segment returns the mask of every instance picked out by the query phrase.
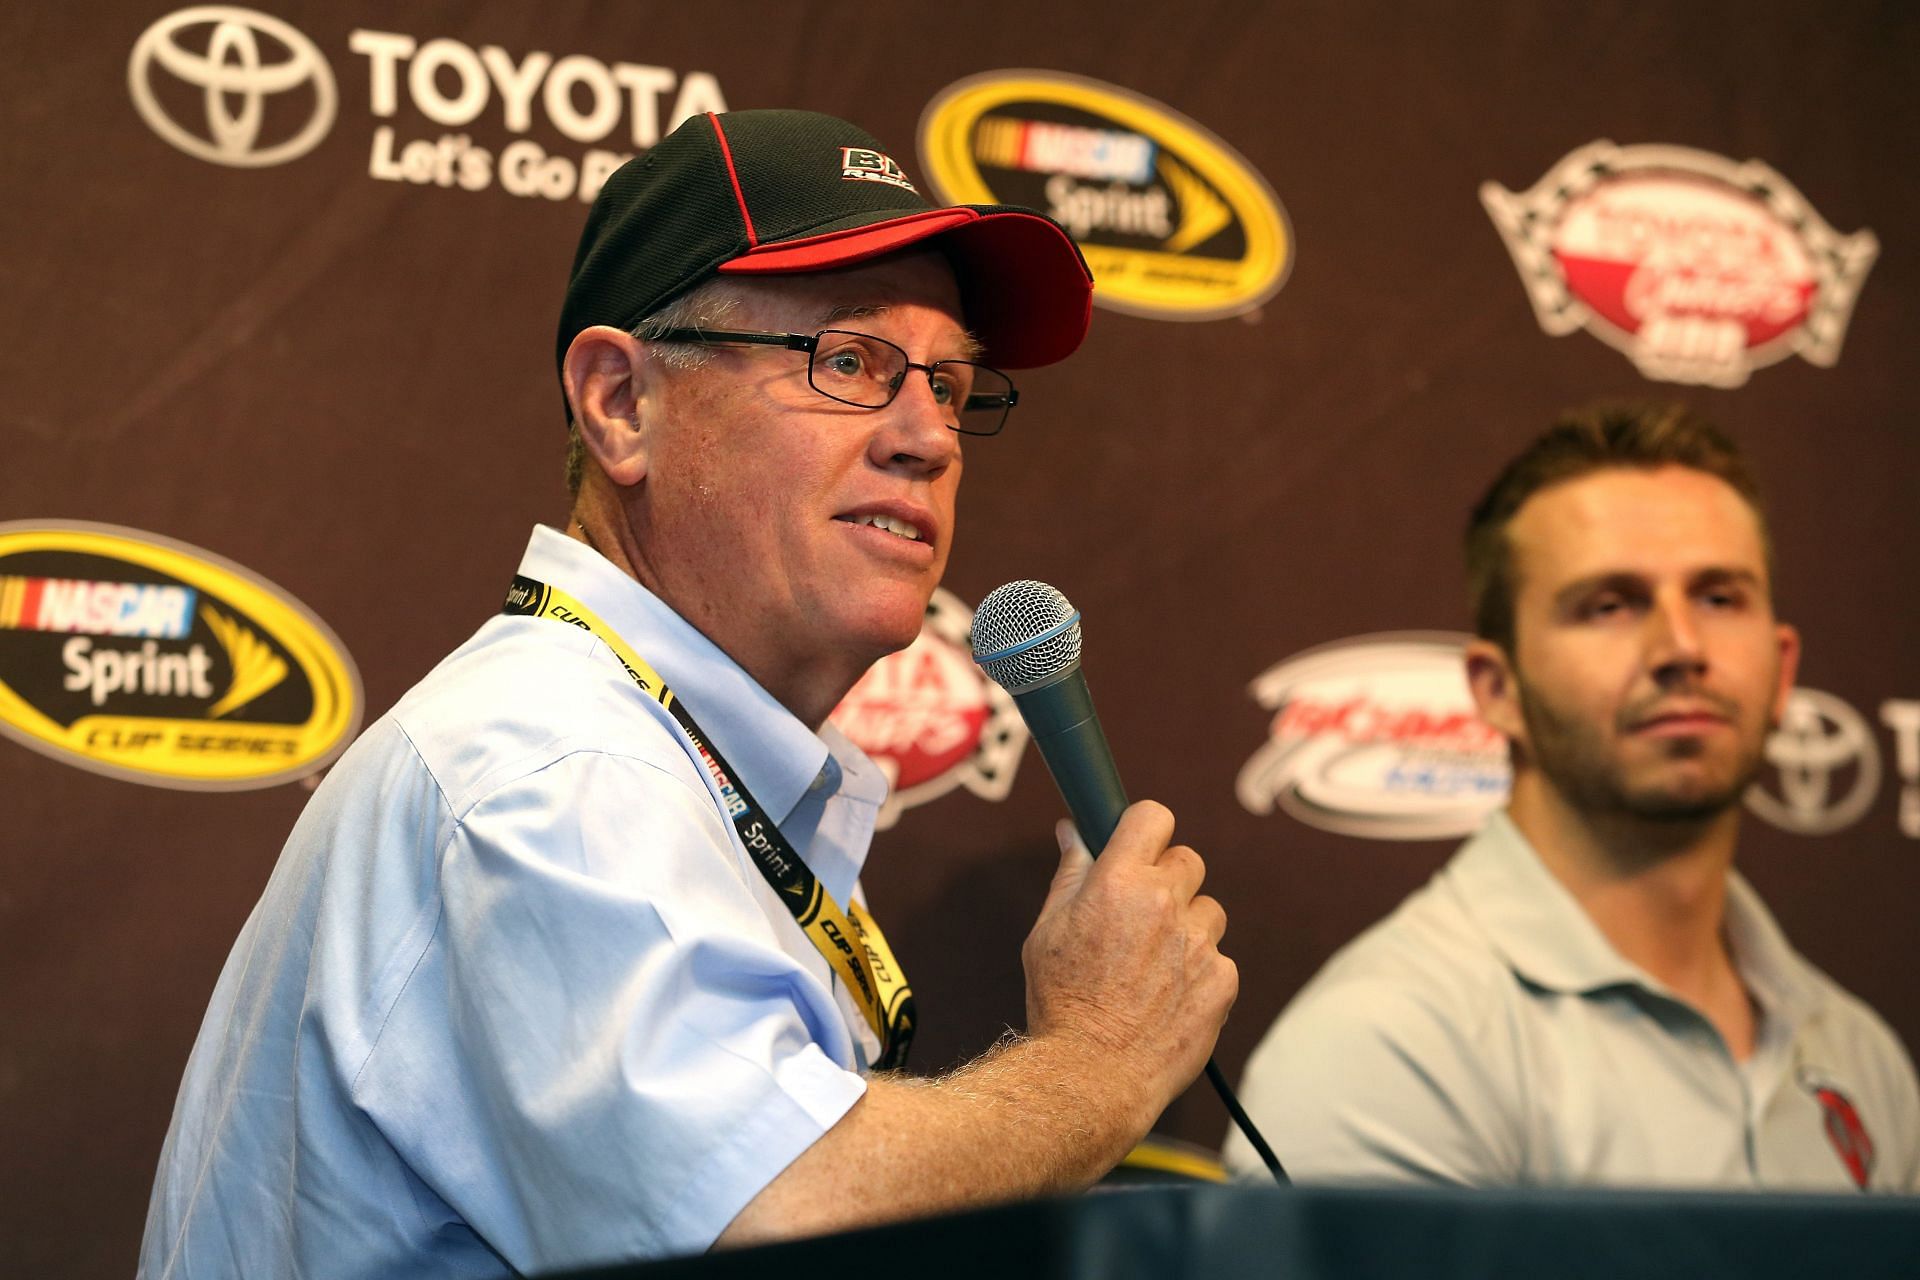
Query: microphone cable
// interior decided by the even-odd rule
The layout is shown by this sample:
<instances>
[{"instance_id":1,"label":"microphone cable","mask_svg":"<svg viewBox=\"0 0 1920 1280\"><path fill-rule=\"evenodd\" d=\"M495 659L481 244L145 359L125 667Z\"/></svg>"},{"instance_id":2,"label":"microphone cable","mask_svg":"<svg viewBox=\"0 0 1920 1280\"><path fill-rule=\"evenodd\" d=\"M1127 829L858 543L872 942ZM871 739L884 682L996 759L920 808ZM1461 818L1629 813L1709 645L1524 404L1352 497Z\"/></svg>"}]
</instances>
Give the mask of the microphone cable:
<instances>
[{"instance_id":1,"label":"microphone cable","mask_svg":"<svg viewBox=\"0 0 1920 1280\"><path fill-rule=\"evenodd\" d=\"M1241 1104L1211 1055L1205 1065L1205 1074L1219 1096L1234 1123L1259 1155L1278 1185L1291 1186L1291 1180L1280 1161Z\"/></svg>"}]
</instances>

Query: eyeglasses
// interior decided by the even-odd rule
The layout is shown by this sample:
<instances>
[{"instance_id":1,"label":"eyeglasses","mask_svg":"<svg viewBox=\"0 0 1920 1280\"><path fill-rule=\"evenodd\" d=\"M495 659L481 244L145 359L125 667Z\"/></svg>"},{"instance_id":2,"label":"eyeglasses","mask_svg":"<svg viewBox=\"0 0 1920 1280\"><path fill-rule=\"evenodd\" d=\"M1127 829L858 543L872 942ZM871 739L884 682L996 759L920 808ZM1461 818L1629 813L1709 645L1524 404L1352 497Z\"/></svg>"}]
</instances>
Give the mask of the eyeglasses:
<instances>
[{"instance_id":1,"label":"eyeglasses","mask_svg":"<svg viewBox=\"0 0 1920 1280\"><path fill-rule=\"evenodd\" d=\"M986 365L964 360L941 360L926 364L911 361L906 350L881 338L855 331L824 330L810 336L795 333L674 327L658 335L656 341L708 346L743 345L772 346L808 353L808 385L827 398L856 407L875 409L891 404L911 370L924 371L949 428L966 435L989 436L999 433L1018 397L1010 377Z\"/></svg>"}]
</instances>

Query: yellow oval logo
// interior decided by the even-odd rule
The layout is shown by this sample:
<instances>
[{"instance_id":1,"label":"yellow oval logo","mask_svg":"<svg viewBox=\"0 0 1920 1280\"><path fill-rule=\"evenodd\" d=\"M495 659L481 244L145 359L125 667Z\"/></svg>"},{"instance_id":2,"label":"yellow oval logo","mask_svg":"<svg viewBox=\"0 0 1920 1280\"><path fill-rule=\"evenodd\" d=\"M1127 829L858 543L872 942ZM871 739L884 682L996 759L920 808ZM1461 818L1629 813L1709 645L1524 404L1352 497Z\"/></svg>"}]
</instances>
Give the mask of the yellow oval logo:
<instances>
[{"instance_id":1,"label":"yellow oval logo","mask_svg":"<svg viewBox=\"0 0 1920 1280\"><path fill-rule=\"evenodd\" d=\"M315 772L337 756L358 728L364 704L359 675L335 635L304 606L276 586L213 553L135 530L65 521L0 523L0 733L61 761L127 781L186 789L245 789L272 786Z\"/></svg>"},{"instance_id":2,"label":"yellow oval logo","mask_svg":"<svg viewBox=\"0 0 1920 1280\"><path fill-rule=\"evenodd\" d=\"M935 97L921 117L919 135L922 169L947 203L1028 205L1045 211L1066 227L1081 248L1095 277L1094 301L1119 312L1167 319L1204 320L1250 312L1279 290L1292 264L1292 234L1273 190L1247 162L1210 131L1165 106L1110 84L1060 73L1022 70L988 73L959 81Z\"/></svg>"}]
</instances>

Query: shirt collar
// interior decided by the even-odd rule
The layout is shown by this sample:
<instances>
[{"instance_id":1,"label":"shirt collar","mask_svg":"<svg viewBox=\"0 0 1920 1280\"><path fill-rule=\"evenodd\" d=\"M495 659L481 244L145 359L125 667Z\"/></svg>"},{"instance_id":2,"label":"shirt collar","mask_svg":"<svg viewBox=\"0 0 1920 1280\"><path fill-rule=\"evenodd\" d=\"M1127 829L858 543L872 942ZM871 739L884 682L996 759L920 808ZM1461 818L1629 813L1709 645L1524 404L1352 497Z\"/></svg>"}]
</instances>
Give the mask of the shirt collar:
<instances>
[{"instance_id":1,"label":"shirt collar","mask_svg":"<svg viewBox=\"0 0 1920 1280\"><path fill-rule=\"evenodd\" d=\"M1565 992L1588 993L1610 986L1634 984L1673 999L1671 989L1619 954L1570 893L1548 870L1505 812L1498 811L1445 869L1462 903L1509 966L1534 985ZM1744 982L1766 1010L1794 1023L1815 1005L1819 995L1806 962L1795 953L1751 886L1739 874L1730 872L1724 924L1731 953Z\"/></svg>"},{"instance_id":2,"label":"shirt collar","mask_svg":"<svg viewBox=\"0 0 1920 1280\"><path fill-rule=\"evenodd\" d=\"M545 526L535 526L519 572L562 588L584 603L655 668L719 750L736 776L776 823L784 825L800 800L811 792L823 801L838 793L876 808L885 798L887 781L876 765L830 724L818 734L796 718L728 655L660 599L587 545ZM812 867L824 879L839 879L820 866Z\"/></svg>"},{"instance_id":3,"label":"shirt collar","mask_svg":"<svg viewBox=\"0 0 1920 1280\"><path fill-rule=\"evenodd\" d=\"M1813 969L1792 947L1754 889L1737 873L1730 873L1726 903L1725 928L1729 946L1742 980L1769 1015L1778 1015L1789 1023L1797 1023L1816 1009L1821 996Z\"/></svg>"},{"instance_id":4,"label":"shirt collar","mask_svg":"<svg viewBox=\"0 0 1920 1280\"><path fill-rule=\"evenodd\" d=\"M842 798L879 808L887 799L891 786L885 771L830 722L821 728L818 736L827 744L830 754L827 768L837 776L829 778L823 786L834 786Z\"/></svg>"},{"instance_id":5,"label":"shirt collar","mask_svg":"<svg viewBox=\"0 0 1920 1280\"><path fill-rule=\"evenodd\" d=\"M1496 812L1445 868L1443 875L1452 883L1466 912L1474 918L1507 965L1534 985L1565 992L1583 993L1624 983L1652 984L1652 979L1620 955L1567 890L1544 865L1504 811Z\"/></svg>"},{"instance_id":6,"label":"shirt collar","mask_svg":"<svg viewBox=\"0 0 1920 1280\"><path fill-rule=\"evenodd\" d=\"M889 792L889 781L880 767L829 722L819 733L830 752L815 781L782 825L836 903L848 904L870 846L879 811Z\"/></svg>"}]
</instances>

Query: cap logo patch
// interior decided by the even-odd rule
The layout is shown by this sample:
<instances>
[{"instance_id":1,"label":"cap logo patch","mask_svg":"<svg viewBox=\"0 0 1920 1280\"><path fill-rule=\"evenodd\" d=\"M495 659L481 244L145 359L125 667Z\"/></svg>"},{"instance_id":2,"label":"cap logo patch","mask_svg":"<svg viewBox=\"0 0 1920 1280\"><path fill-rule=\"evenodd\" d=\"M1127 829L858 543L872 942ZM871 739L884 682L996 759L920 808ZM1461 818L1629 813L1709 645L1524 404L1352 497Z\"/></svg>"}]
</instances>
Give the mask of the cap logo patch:
<instances>
[{"instance_id":1,"label":"cap logo patch","mask_svg":"<svg viewBox=\"0 0 1920 1280\"><path fill-rule=\"evenodd\" d=\"M883 153L867 148L841 147L841 175L843 180L880 182L919 194L897 162Z\"/></svg>"}]
</instances>

